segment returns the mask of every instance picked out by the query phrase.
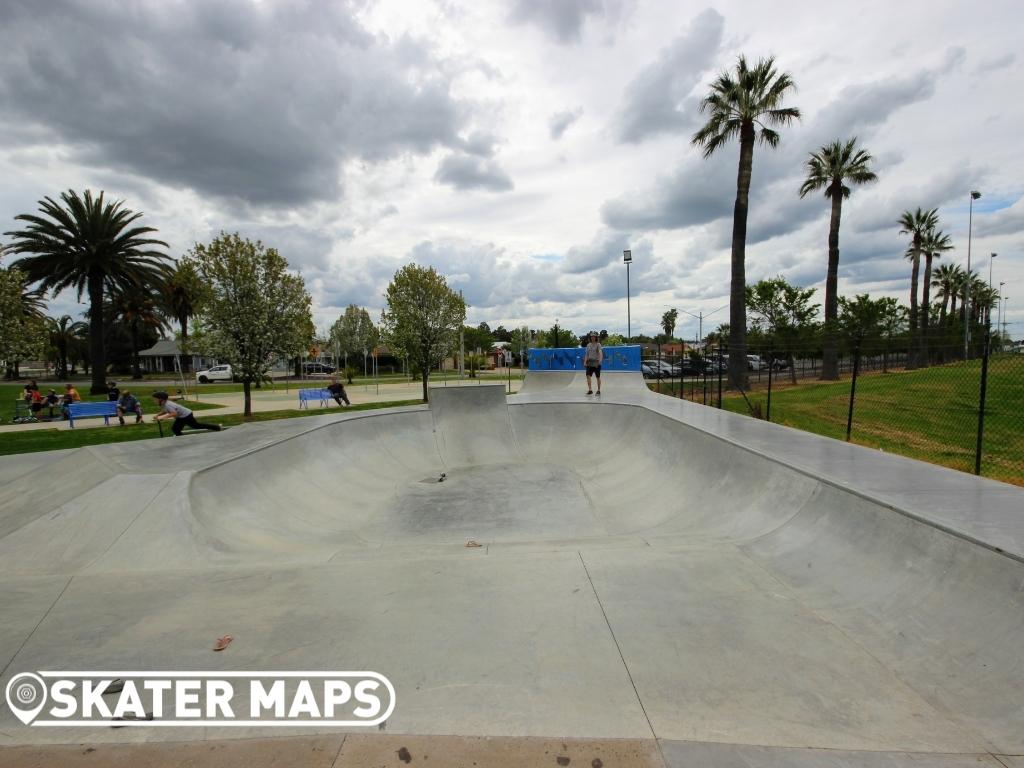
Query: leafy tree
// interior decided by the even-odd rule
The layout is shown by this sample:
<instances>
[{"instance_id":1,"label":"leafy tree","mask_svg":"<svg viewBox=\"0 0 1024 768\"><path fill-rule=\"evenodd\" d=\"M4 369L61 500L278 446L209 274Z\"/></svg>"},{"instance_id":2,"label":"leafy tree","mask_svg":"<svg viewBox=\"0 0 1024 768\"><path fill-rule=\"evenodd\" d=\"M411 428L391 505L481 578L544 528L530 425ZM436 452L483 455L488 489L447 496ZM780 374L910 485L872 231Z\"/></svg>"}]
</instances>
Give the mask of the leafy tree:
<instances>
[{"instance_id":1,"label":"leafy tree","mask_svg":"<svg viewBox=\"0 0 1024 768\"><path fill-rule=\"evenodd\" d=\"M962 269L959 265L946 263L937 267L930 285L937 290L937 297L942 299L939 324L945 329L949 315L956 315L956 304L959 288L964 282ZM951 301L952 305L951 313L949 310Z\"/></svg>"},{"instance_id":2,"label":"leafy tree","mask_svg":"<svg viewBox=\"0 0 1024 768\"><path fill-rule=\"evenodd\" d=\"M838 323L841 332L850 343L864 350L879 349L883 352L883 372L888 372L887 362L892 341L898 337L905 331L907 323L907 310L894 298L886 296L873 301L867 293L850 298L839 297L840 312Z\"/></svg>"},{"instance_id":3,"label":"leafy tree","mask_svg":"<svg viewBox=\"0 0 1024 768\"><path fill-rule=\"evenodd\" d=\"M817 289L804 289L791 285L782 276L772 279L764 279L747 288L746 296L747 306L753 318L752 327L765 334L772 346L772 353L788 360L792 382L796 384L795 357L797 351L806 348L816 327L815 320L821 305L810 303Z\"/></svg>"},{"instance_id":4,"label":"leafy tree","mask_svg":"<svg viewBox=\"0 0 1024 768\"><path fill-rule=\"evenodd\" d=\"M908 368L916 368L921 364L920 357L921 353L920 318L918 307L918 287L922 244L928 232L935 229L938 222L937 209L924 210L918 207L915 212L905 211L899 220L900 234L909 234L912 239L906 255L912 264L909 324L911 348L908 355Z\"/></svg>"},{"instance_id":5,"label":"leafy tree","mask_svg":"<svg viewBox=\"0 0 1024 768\"><path fill-rule=\"evenodd\" d=\"M508 343L512 341L512 332L508 331L503 325L499 325L493 332L494 337L496 341Z\"/></svg>"},{"instance_id":6,"label":"leafy tree","mask_svg":"<svg viewBox=\"0 0 1024 768\"><path fill-rule=\"evenodd\" d=\"M822 374L821 379L833 380L838 378L838 354L836 333L837 305L837 287L839 256L839 234L843 200L851 195L850 185L860 185L876 181L878 176L868 167L873 159L867 151L856 148L856 136L845 143L836 141L811 154L806 163L807 176L799 191L801 199L814 191L823 190L825 197L831 201L831 214L828 241L828 262L826 278Z\"/></svg>"},{"instance_id":7,"label":"leafy tree","mask_svg":"<svg viewBox=\"0 0 1024 768\"><path fill-rule=\"evenodd\" d=\"M43 357L47 344L46 323L27 307L23 300L27 278L24 272L18 268L0 269L0 360L8 366L9 375L13 375L17 361Z\"/></svg>"},{"instance_id":8,"label":"leafy tree","mask_svg":"<svg viewBox=\"0 0 1024 768\"><path fill-rule=\"evenodd\" d=\"M466 349L475 354L487 354L491 349L495 339L486 323L481 323L478 327L464 326L463 331L464 342Z\"/></svg>"},{"instance_id":9,"label":"leafy tree","mask_svg":"<svg viewBox=\"0 0 1024 768\"><path fill-rule=\"evenodd\" d=\"M251 416L251 386L264 380L269 369L277 357L295 357L308 348L315 333L311 313L311 300L301 277L289 273L287 261L275 249L244 239L238 233L222 234L207 245L196 244L190 253L203 286L195 340L197 347L207 354L231 365L233 374L243 382L245 416Z\"/></svg>"},{"instance_id":10,"label":"leafy tree","mask_svg":"<svg viewBox=\"0 0 1024 768\"><path fill-rule=\"evenodd\" d=\"M773 149L779 144L780 136L774 127L787 126L800 117L798 108L783 106L784 99L795 87L791 75L777 71L773 57L761 59L752 68L741 54L734 70L721 73L700 105L701 112L709 115L708 122L693 135L692 143L703 148L705 159L734 138L739 140L740 148L732 237L730 307L730 358L729 375L734 386L745 388L747 383L745 245L748 208L754 145L759 142Z\"/></svg>"},{"instance_id":11,"label":"leafy tree","mask_svg":"<svg viewBox=\"0 0 1024 768\"><path fill-rule=\"evenodd\" d=\"M345 311L332 326L329 334L331 342L344 357L346 370L348 369L347 359L349 355L355 356L362 355L364 362L364 372L365 374L366 356L379 344L380 333L374 324L368 311L354 304L350 304Z\"/></svg>"},{"instance_id":12,"label":"leafy tree","mask_svg":"<svg viewBox=\"0 0 1024 768\"><path fill-rule=\"evenodd\" d=\"M510 335L510 345L513 353L519 357L521 361L525 359L529 348L535 346L532 340L532 335L530 329L524 325L512 331Z\"/></svg>"},{"instance_id":13,"label":"leafy tree","mask_svg":"<svg viewBox=\"0 0 1024 768\"><path fill-rule=\"evenodd\" d=\"M30 254L13 263L26 272L30 282L39 284L41 290L56 294L67 288L75 288L80 299L84 291L89 296L90 354L92 365L92 394L106 392L106 352L104 346L105 327L103 312L103 298L134 286L161 287L167 276L169 258L154 246L166 246L165 242L147 236L157 231L153 227L134 226L141 215L124 207L123 201L105 202L103 191L96 199L88 189L82 196L71 190L61 194L62 205L48 197L39 202L40 214L20 214L15 219L28 223L24 229L4 233L15 239L9 248L14 253Z\"/></svg>"},{"instance_id":14,"label":"leafy tree","mask_svg":"<svg viewBox=\"0 0 1024 768\"><path fill-rule=\"evenodd\" d=\"M621 334L608 334L605 331L605 336L600 339L602 346L620 346L625 345L626 341Z\"/></svg>"},{"instance_id":15,"label":"leafy tree","mask_svg":"<svg viewBox=\"0 0 1024 768\"><path fill-rule=\"evenodd\" d=\"M428 386L429 372L434 363L457 345L459 329L465 321L466 305L461 296L449 288L444 278L433 267L425 268L409 263L396 273L387 290L387 307L382 314L383 337L392 350L405 352L422 374L423 401L428 401Z\"/></svg>"},{"instance_id":16,"label":"leafy tree","mask_svg":"<svg viewBox=\"0 0 1024 768\"><path fill-rule=\"evenodd\" d=\"M664 331L665 338L666 342L670 342L674 332L678 316L678 310L673 308L663 313L661 320L661 325Z\"/></svg>"}]
</instances>

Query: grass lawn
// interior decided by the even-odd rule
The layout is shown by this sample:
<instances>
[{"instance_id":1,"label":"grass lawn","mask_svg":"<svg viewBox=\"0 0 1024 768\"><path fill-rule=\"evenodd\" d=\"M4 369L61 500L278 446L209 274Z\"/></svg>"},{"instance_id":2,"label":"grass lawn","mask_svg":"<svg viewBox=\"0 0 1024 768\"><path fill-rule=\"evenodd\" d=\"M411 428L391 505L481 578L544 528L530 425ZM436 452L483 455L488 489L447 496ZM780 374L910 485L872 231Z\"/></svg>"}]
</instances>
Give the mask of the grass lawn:
<instances>
[{"instance_id":1,"label":"grass lawn","mask_svg":"<svg viewBox=\"0 0 1024 768\"><path fill-rule=\"evenodd\" d=\"M911 371L863 374L858 376L851 442L967 471L973 472L977 433L981 362L971 361ZM994 356L990 361L982 460L982 475L1024 486L1024 357L1017 355ZM773 384L770 418L773 422L838 439L845 439L850 390L849 379L828 383L810 381L791 386L783 374L780 385ZM741 395L723 395L723 408L739 413L751 413ZM766 411L766 385L747 394L751 403L759 404L762 414Z\"/></svg>"},{"instance_id":2,"label":"grass lawn","mask_svg":"<svg viewBox=\"0 0 1024 768\"><path fill-rule=\"evenodd\" d=\"M90 445L157 438L160 434L158 425L149 420L151 416L147 413L147 422L139 425L129 423L124 427L117 426L115 421L111 426L70 430L32 429L21 432L7 432L0 435L0 455L14 454L74 448ZM337 408L312 408L301 411L289 410L258 412L249 418L236 414L212 417L208 421L226 426L288 418L301 418L332 413L351 412L420 404L420 399L388 402L377 402L354 405L341 411ZM163 422L164 435L170 437L170 422Z\"/></svg>"}]
</instances>

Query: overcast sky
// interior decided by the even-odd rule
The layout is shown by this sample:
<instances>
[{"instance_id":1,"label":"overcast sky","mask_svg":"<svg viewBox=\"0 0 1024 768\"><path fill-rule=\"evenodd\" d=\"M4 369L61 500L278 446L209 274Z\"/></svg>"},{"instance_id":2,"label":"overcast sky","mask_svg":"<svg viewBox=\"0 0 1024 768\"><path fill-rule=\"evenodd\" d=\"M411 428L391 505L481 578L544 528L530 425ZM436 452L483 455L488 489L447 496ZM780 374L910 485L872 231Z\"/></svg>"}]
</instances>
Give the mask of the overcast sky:
<instances>
[{"instance_id":1,"label":"overcast sky","mask_svg":"<svg viewBox=\"0 0 1024 768\"><path fill-rule=\"evenodd\" d=\"M626 329L624 249L632 249L632 331L654 333L666 308L681 309L679 332L693 337L697 322L682 312L711 312L727 303L730 236L738 147L732 144L708 161L690 143L707 83L742 52L752 59L772 54L799 86L789 101L804 114L775 150L755 149L747 253L747 280L780 275L802 286L823 286L829 206L821 196L798 199L803 161L822 144L855 135L875 157L879 183L856 191L843 208L839 293L888 294L908 302L909 270L896 220L906 207L936 207L957 248L943 259L966 263L969 191L983 191L974 209L973 263L987 279L990 253L996 251L994 282L1004 281L1012 336L1024 337L1024 209L1020 134L1024 121L1021 39L1024 11L1019 1L963 2L687 2L683 0L421 0L370 2L211 0L141 2L0 0L0 219L12 230L14 216L69 188L103 190L145 214L176 257L225 229L273 245L306 279L321 330L353 302L379 314L388 280L410 261L435 266L470 301L469 321L512 326ZM82 312L71 294L52 302L52 312ZM705 330L727 320L725 309L706 320Z\"/></svg>"}]
</instances>

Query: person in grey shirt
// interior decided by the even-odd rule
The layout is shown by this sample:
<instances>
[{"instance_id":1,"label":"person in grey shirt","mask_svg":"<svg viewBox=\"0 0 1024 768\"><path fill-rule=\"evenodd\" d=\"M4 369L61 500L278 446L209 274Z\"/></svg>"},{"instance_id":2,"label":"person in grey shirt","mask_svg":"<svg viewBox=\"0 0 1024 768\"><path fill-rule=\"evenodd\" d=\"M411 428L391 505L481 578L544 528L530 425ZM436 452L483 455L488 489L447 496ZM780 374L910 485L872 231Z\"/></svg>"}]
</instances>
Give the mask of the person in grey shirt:
<instances>
[{"instance_id":1,"label":"person in grey shirt","mask_svg":"<svg viewBox=\"0 0 1024 768\"><path fill-rule=\"evenodd\" d=\"M157 391L152 396L156 399L159 411L153 419L158 420L175 419L171 429L174 436L179 436L183 430L187 426L193 429L201 429L213 431L221 431L221 426L217 424L207 424L199 422L195 419L191 410L170 400L167 392Z\"/></svg>"},{"instance_id":2,"label":"person in grey shirt","mask_svg":"<svg viewBox=\"0 0 1024 768\"><path fill-rule=\"evenodd\" d=\"M589 336L589 340L585 350L584 361L588 388L587 395L594 395L592 384L592 376L596 376L597 382L597 395L601 395L601 367L603 360L603 349L598 340L598 335L592 332Z\"/></svg>"}]
</instances>

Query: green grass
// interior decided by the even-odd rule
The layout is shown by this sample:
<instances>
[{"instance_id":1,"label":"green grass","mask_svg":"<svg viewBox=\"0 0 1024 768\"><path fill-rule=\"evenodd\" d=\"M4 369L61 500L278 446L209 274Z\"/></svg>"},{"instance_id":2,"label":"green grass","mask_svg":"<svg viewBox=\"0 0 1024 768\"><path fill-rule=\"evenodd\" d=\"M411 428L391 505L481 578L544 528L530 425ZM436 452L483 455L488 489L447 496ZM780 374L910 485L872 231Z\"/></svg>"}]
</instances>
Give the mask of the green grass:
<instances>
[{"instance_id":1,"label":"green grass","mask_svg":"<svg viewBox=\"0 0 1024 768\"><path fill-rule=\"evenodd\" d=\"M971 361L911 371L865 373L858 377L851 442L973 473L977 432L981 361ZM990 361L983 449L982 475L1024 486L1024 356L1006 355L993 357ZM784 374L773 388L770 417L773 422L841 440L845 439L850 390L849 379L828 383L809 381L792 386ZM724 409L749 415L750 411L742 396L729 393L722 398ZM767 409L766 385L746 395L764 415Z\"/></svg>"},{"instance_id":2,"label":"green grass","mask_svg":"<svg viewBox=\"0 0 1024 768\"><path fill-rule=\"evenodd\" d=\"M5 455L74 448L109 443L159 438L160 432L157 424L148 419L146 423L137 425L130 422L124 427L117 426L115 421L110 427L85 428L72 430L35 429L18 432L7 432L0 435L0 455ZM258 412L247 418L239 414L231 414L209 418L210 422L228 426L290 418L300 418L319 415L345 413L419 404L421 399L386 402L375 402L354 405L341 411L337 408L312 408L300 411L288 410ZM163 422L164 435L170 436L170 422Z\"/></svg>"}]
</instances>

